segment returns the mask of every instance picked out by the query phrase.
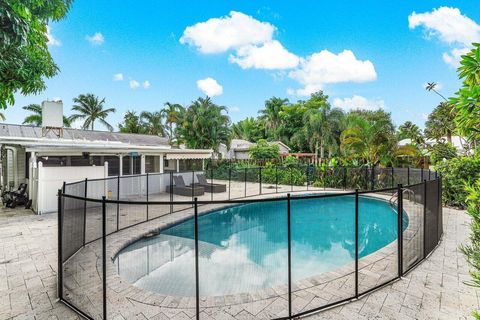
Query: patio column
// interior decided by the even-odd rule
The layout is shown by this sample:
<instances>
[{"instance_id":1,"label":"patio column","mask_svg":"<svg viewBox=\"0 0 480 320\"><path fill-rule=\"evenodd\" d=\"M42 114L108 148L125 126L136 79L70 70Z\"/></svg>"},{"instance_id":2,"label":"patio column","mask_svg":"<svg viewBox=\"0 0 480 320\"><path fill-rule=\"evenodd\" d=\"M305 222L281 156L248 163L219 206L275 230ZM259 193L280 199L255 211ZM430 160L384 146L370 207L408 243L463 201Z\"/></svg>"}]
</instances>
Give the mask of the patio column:
<instances>
[{"instance_id":1,"label":"patio column","mask_svg":"<svg viewBox=\"0 0 480 320\"><path fill-rule=\"evenodd\" d=\"M134 173L134 157L135 156L131 155L130 154L129 159L130 175L133 175Z\"/></svg>"},{"instance_id":2,"label":"patio column","mask_svg":"<svg viewBox=\"0 0 480 320\"><path fill-rule=\"evenodd\" d=\"M119 159L119 176L123 176L123 155L118 155Z\"/></svg>"},{"instance_id":3,"label":"patio column","mask_svg":"<svg viewBox=\"0 0 480 320\"><path fill-rule=\"evenodd\" d=\"M141 156L140 171L141 174L145 174L145 156L143 153Z\"/></svg>"},{"instance_id":4,"label":"patio column","mask_svg":"<svg viewBox=\"0 0 480 320\"><path fill-rule=\"evenodd\" d=\"M180 160L178 159L176 159L176 172L178 173L180 170Z\"/></svg>"},{"instance_id":5,"label":"patio column","mask_svg":"<svg viewBox=\"0 0 480 320\"><path fill-rule=\"evenodd\" d=\"M33 184L35 181L34 176L33 178L34 170L35 166L36 168L36 154L35 152L31 152L30 158L29 171L28 191L28 195L30 200L33 199L33 191L34 189Z\"/></svg>"},{"instance_id":6,"label":"patio column","mask_svg":"<svg viewBox=\"0 0 480 320\"><path fill-rule=\"evenodd\" d=\"M159 154L159 171L160 173L164 173L164 157L162 153L160 156Z\"/></svg>"}]
</instances>

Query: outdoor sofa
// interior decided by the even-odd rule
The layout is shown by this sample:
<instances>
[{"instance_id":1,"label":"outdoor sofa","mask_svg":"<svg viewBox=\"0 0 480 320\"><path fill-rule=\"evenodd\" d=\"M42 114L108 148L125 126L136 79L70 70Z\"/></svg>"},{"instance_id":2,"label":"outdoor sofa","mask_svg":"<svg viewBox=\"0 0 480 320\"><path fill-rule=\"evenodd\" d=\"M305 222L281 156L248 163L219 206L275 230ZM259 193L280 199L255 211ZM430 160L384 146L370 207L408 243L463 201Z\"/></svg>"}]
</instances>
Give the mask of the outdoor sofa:
<instances>
[{"instance_id":1,"label":"outdoor sofa","mask_svg":"<svg viewBox=\"0 0 480 320\"><path fill-rule=\"evenodd\" d=\"M203 195L205 191L203 187L194 185L195 186L186 186L182 176L178 175L173 177L174 182L173 186L167 186L166 190L168 193L173 192L173 194L185 196L199 196Z\"/></svg>"},{"instance_id":2,"label":"outdoor sofa","mask_svg":"<svg viewBox=\"0 0 480 320\"><path fill-rule=\"evenodd\" d=\"M226 192L226 185L224 184L209 183L206 178L204 174L196 174L198 181L198 183L191 184L194 186L199 186L204 188L205 192L214 193L219 193Z\"/></svg>"}]
</instances>

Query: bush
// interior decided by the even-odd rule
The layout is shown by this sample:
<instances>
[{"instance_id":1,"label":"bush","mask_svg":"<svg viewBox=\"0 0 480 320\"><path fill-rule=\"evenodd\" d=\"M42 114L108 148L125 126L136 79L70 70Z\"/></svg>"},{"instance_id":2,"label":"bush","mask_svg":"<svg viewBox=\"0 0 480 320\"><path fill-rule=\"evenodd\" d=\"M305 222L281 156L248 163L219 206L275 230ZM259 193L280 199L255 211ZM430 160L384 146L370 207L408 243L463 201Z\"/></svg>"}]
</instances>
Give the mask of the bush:
<instances>
[{"instance_id":1,"label":"bush","mask_svg":"<svg viewBox=\"0 0 480 320\"><path fill-rule=\"evenodd\" d=\"M449 160L454 158L457 157L457 151L455 147L450 143L438 143L434 145L433 145L430 150L430 159L433 165L445 160Z\"/></svg>"},{"instance_id":2,"label":"bush","mask_svg":"<svg viewBox=\"0 0 480 320\"><path fill-rule=\"evenodd\" d=\"M473 184L476 180L480 179L480 156L478 155L473 157L463 157L455 158L437 163L436 169L441 175L443 179L443 200L446 205L459 207L465 209L468 192L465 186Z\"/></svg>"},{"instance_id":3,"label":"bush","mask_svg":"<svg viewBox=\"0 0 480 320\"><path fill-rule=\"evenodd\" d=\"M478 180L473 184L467 185L465 188L468 194L466 201L467 203L467 212L472 217L471 228L472 232L470 236L471 244L461 248L467 257L467 262L474 268L470 273L473 279L472 285L480 288L480 180ZM480 313L475 310L474 315L476 319L480 319Z\"/></svg>"}]
</instances>

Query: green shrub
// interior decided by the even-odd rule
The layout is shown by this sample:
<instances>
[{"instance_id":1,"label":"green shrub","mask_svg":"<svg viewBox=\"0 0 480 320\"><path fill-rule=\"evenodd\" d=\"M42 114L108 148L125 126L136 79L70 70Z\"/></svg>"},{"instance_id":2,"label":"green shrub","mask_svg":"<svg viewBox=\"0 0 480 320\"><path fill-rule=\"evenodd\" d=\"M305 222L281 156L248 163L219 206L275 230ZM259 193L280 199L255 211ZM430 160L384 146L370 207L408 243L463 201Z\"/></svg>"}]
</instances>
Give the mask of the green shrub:
<instances>
[{"instance_id":1,"label":"green shrub","mask_svg":"<svg viewBox=\"0 0 480 320\"><path fill-rule=\"evenodd\" d=\"M463 157L455 158L437 163L436 170L442 175L443 191L443 200L446 205L464 208L466 205L466 201L468 193L465 187L466 185L470 185L480 178L480 157L479 155L471 157Z\"/></svg>"},{"instance_id":2,"label":"green shrub","mask_svg":"<svg viewBox=\"0 0 480 320\"><path fill-rule=\"evenodd\" d=\"M471 228L471 234L470 236L471 244L462 247L462 250L465 254L469 263L473 268L470 273L473 279L472 283L468 283L473 286L480 287L480 180L478 180L473 184L468 185L464 188L468 194L466 200L468 214L472 217ZM475 310L474 315L476 319L480 319L480 313Z\"/></svg>"},{"instance_id":3,"label":"green shrub","mask_svg":"<svg viewBox=\"0 0 480 320\"><path fill-rule=\"evenodd\" d=\"M430 150L430 159L431 161L434 165L442 161L452 159L456 157L457 157L457 151L455 147L450 143L438 143L434 145L433 145Z\"/></svg>"}]
</instances>

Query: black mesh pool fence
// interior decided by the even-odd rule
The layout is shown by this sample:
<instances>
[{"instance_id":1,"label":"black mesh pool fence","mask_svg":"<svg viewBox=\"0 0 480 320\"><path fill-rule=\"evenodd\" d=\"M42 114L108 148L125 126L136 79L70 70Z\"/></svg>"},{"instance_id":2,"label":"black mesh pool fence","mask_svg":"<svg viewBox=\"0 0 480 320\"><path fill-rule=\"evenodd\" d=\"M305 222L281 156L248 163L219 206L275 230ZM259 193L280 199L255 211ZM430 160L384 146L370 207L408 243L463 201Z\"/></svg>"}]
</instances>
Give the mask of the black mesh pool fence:
<instances>
[{"instance_id":1,"label":"black mesh pool fence","mask_svg":"<svg viewBox=\"0 0 480 320\"><path fill-rule=\"evenodd\" d=\"M432 171L412 168L284 166L269 166L262 167L210 167L205 170L180 172L152 173L82 181L66 184L59 191L59 297L63 302L88 319L136 318L140 312L145 318L166 317L210 318L291 319L356 299L400 278L425 259L437 246L443 235L441 177ZM261 227L266 224L276 232L267 234ZM250 245L247 251L239 236ZM341 198L341 207L334 206ZM329 256L330 250L337 254Z\"/></svg>"}]
</instances>

